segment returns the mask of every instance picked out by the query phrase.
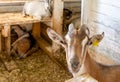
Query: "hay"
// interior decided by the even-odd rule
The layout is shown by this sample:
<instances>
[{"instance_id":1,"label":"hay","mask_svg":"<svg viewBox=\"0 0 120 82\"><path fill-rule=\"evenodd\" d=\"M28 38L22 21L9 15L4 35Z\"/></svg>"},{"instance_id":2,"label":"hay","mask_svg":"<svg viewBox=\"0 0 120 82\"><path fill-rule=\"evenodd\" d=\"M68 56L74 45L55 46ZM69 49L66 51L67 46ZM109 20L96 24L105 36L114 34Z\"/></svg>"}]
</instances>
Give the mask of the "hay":
<instances>
[{"instance_id":1,"label":"hay","mask_svg":"<svg viewBox=\"0 0 120 82\"><path fill-rule=\"evenodd\" d=\"M40 50L30 56L25 59L19 59L19 60L15 58L14 59L17 64L19 68L19 69L14 70L11 72L7 72L5 68L4 67L0 61L0 66L1 64L0 72L0 82L1 82L1 79L5 79L6 82L8 81L9 82L64 82L66 80L71 78L71 76L64 70L59 67L59 66L49 59L49 58L40 48ZM63 56L65 55L61 54L59 54ZM15 71L17 70L22 70L20 71ZM60 58L61 60L61 57Z\"/></svg>"}]
</instances>

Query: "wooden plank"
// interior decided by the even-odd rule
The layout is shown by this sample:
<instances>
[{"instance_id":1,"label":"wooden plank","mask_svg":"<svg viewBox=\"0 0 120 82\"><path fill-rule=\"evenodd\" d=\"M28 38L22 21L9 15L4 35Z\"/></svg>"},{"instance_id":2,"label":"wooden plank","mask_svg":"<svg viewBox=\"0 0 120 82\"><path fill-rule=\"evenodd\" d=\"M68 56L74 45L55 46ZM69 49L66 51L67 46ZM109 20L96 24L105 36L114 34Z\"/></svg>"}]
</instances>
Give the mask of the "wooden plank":
<instances>
[{"instance_id":1,"label":"wooden plank","mask_svg":"<svg viewBox=\"0 0 120 82\"><path fill-rule=\"evenodd\" d=\"M64 5L65 9L67 7L72 7L70 8L75 7L79 7L80 9L81 3L82 2L65 2Z\"/></svg>"},{"instance_id":2,"label":"wooden plank","mask_svg":"<svg viewBox=\"0 0 120 82\"><path fill-rule=\"evenodd\" d=\"M39 45L47 54L51 54L51 50L52 52L50 45L42 39L41 38L40 34L41 30L41 25L40 27L41 23L34 23L33 26L32 34L35 39Z\"/></svg>"},{"instance_id":3,"label":"wooden plank","mask_svg":"<svg viewBox=\"0 0 120 82\"><path fill-rule=\"evenodd\" d=\"M43 38L42 40L40 35L41 31L41 23L34 23L33 26L32 34L34 38L35 38L39 45L47 54L51 54L51 50L52 52L51 47L45 40L44 42Z\"/></svg>"},{"instance_id":4,"label":"wooden plank","mask_svg":"<svg viewBox=\"0 0 120 82\"><path fill-rule=\"evenodd\" d=\"M5 32L8 34L6 38L5 36L5 45L8 57L9 56L10 56L11 43L11 35L10 31L11 33L10 26L11 25L7 25L3 27L7 27L8 31Z\"/></svg>"},{"instance_id":5,"label":"wooden plank","mask_svg":"<svg viewBox=\"0 0 120 82\"><path fill-rule=\"evenodd\" d=\"M82 0L80 0L64 0L64 2L78 2Z\"/></svg>"},{"instance_id":6,"label":"wooden plank","mask_svg":"<svg viewBox=\"0 0 120 82\"><path fill-rule=\"evenodd\" d=\"M0 6L0 13L10 13L15 12L13 13L20 12L22 13L23 7L24 6L18 6L20 5L16 6Z\"/></svg>"},{"instance_id":7,"label":"wooden plank","mask_svg":"<svg viewBox=\"0 0 120 82\"><path fill-rule=\"evenodd\" d=\"M25 2L21 1L22 2L18 1L20 2L7 2L5 1L1 2L0 0L0 6L18 6L22 5L20 6L24 5Z\"/></svg>"},{"instance_id":8,"label":"wooden plank","mask_svg":"<svg viewBox=\"0 0 120 82\"><path fill-rule=\"evenodd\" d=\"M61 62L59 60L55 59L54 54L53 56L52 50L53 50L51 46L53 45L51 45L42 38L40 37L36 39L38 44L43 51L45 51L45 53L49 56L51 60L63 69L68 73L67 70L66 66Z\"/></svg>"},{"instance_id":9,"label":"wooden plank","mask_svg":"<svg viewBox=\"0 0 120 82\"><path fill-rule=\"evenodd\" d=\"M7 56L10 56L10 52L11 44L11 40L10 33L11 35L10 30L11 32L10 27L10 25L8 24L4 24L3 28L1 32L2 35L0 36L3 36L5 40L4 41L0 46L1 46L1 51L2 49L2 45L4 45L6 53L7 53ZM1 41L2 39L2 37L0 37Z\"/></svg>"},{"instance_id":10,"label":"wooden plank","mask_svg":"<svg viewBox=\"0 0 120 82\"><path fill-rule=\"evenodd\" d=\"M46 33L47 28L51 28L51 27L43 23L41 23L41 28L42 26L41 31L41 37L42 37L47 41L50 43L52 43L51 39L49 38L47 32Z\"/></svg>"},{"instance_id":11,"label":"wooden plank","mask_svg":"<svg viewBox=\"0 0 120 82\"><path fill-rule=\"evenodd\" d=\"M54 2L53 9L54 7L53 14L53 27L52 27L58 34L62 35L62 31L63 21L63 9L64 7L63 0L54 0ZM56 43L53 43L52 47L53 45L53 51L55 52L60 49L60 45L59 47Z\"/></svg>"},{"instance_id":12,"label":"wooden plank","mask_svg":"<svg viewBox=\"0 0 120 82\"><path fill-rule=\"evenodd\" d=\"M32 34L35 39L39 38L40 36L41 29L40 26L40 22L35 23L33 25Z\"/></svg>"},{"instance_id":13,"label":"wooden plank","mask_svg":"<svg viewBox=\"0 0 120 82\"><path fill-rule=\"evenodd\" d=\"M33 26L32 34L35 39L42 50L46 52L49 57L50 57L52 61L56 63L58 65L66 70L66 67L60 62L55 59L52 53L52 47L51 46L53 45L51 45L42 38L41 38L40 34L41 28L41 23L35 23Z\"/></svg>"},{"instance_id":14,"label":"wooden plank","mask_svg":"<svg viewBox=\"0 0 120 82\"><path fill-rule=\"evenodd\" d=\"M39 21L43 22L48 21L52 21L50 20L52 19L48 18L42 20L38 20L29 16L25 17L23 17L21 13L3 13L5 14L1 13L0 14L0 24L2 25L7 23L7 24L11 25L20 24L25 24L30 23L41 22Z\"/></svg>"},{"instance_id":15,"label":"wooden plank","mask_svg":"<svg viewBox=\"0 0 120 82\"><path fill-rule=\"evenodd\" d=\"M22 8L25 2L26 2L26 0L25 1L18 1L18 2L16 1L14 2L13 1L12 2L10 1L9 3L8 1L3 1L3 2L0 2L0 12L10 12L11 11L11 12L21 12L22 11ZM64 1L64 6L65 6L65 8L69 8L72 9L72 11L74 12L74 11L77 11L78 12L78 10L80 11L80 9L78 9L78 8L80 8L81 5L81 0L71 0L69 1L70 0ZM43 1L43 0L40 1ZM78 9L78 10L75 9ZM74 7L74 8L73 7ZM77 7L77 8L76 8Z\"/></svg>"},{"instance_id":16,"label":"wooden plank","mask_svg":"<svg viewBox=\"0 0 120 82\"><path fill-rule=\"evenodd\" d=\"M29 1L33 1L31 0L0 0L0 3L19 3Z\"/></svg>"},{"instance_id":17,"label":"wooden plank","mask_svg":"<svg viewBox=\"0 0 120 82\"><path fill-rule=\"evenodd\" d=\"M2 51L2 33L0 29L0 54Z\"/></svg>"},{"instance_id":18,"label":"wooden plank","mask_svg":"<svg viewBox=\"0 0 120 82\"><path fill-rule=\"evenodd\" d=\"M10 56L11 43L11 29L9 24L8 29L9 27L8 32L8 37L6 37L6 47L8 56Z\"/></svg>"},{"instance_id":19,"label":"wooden plank","mask_svg":"<svg viewBox=\"0 0 120 82\"><path fill-rule=\"evenodd\" d=\"M54 58L52 54L52 49L50 44L43 39L43 38L40 37L36 39L41 49L47 53L50 57L50 58Z\"/></svg>"},{"instance_id":20,"label":"wooden plank","mask_svg":"<svg viewBox=\"0 0 120 82\"><path fill-rule=\"evenodd\" d=\"M4 39L2 35L1 38L2 46L1 44L2 52L6 51L5 50L5 37ZM2 33L2 32L1 31L1 33Z\"/></svg>"},{"instance_id":21,"label":"wooden plank","mask_svg":"<svg viewBox=\"0 0 120 82\"><path fill-rule=\"evenodd\" d=\"M22 2L31 1L33 0L0 0L0 3L6 3L4 2L9 3L14 2L12 3L17 2ZM77 2L82 0L64 0L64 2ZM42 1L44 0L40 0L38 1Z\"/></svg>"},{"instance_id":22,"label":"wooden plank","mask_svg":"<svg viewBox=\"0 0 120 82\"><path fill-rule=\"evenodd\" d=\"M63 21L62 23L63 19L63 6L64 8L63 1L61 0L54 0L54 4L53 9L54 7L53 14L53 27L52 27L55 31L61 35L62 35L62 27Z\"/></svg>"},{"instance_id":23,"label":"wooden plank","mask_svg":"<svg viewBox=\"0 0 120 82\"><path fill-rule=\"evenodd\" d=\"M42 39L41 38L40 34L41 32L41 23L34 23L33 26L32 34L33 36L36 40L42 49L46 51L45 52L48 54L51 54L51 50L52 51L49 44Z\"/></svg>"},{"instance_id":24,"label":"wooden plank","mask_svg":"<svg viewBox=\"0 0 120 82\"><path fill-rule=\"evenodd\" d=\"M81 7L64 7L72 11L73 15L77 13L81 13Z\"/></svg>"}]
</instances>

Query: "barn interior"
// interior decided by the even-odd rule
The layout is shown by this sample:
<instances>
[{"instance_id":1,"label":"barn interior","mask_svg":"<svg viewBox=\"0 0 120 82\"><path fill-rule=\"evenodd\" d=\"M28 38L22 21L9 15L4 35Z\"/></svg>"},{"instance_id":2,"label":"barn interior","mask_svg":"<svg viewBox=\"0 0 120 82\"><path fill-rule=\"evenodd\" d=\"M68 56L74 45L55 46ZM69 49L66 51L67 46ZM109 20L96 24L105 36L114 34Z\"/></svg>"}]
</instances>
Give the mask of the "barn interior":
<instances>
[{"instance_id":1,"label":"barn interior","mask_svg":"<svg viewBox=\"0 0 120 82\"><path fill-rule=\"evenodd\" d=\"M96 32L100 32L100 33L106 30L110 30L105 33L106 37L103 42L99 45L99 48L94 47L90 48L89 52L92 53L92 57L98 62L107 65L117 65L120 63L119 58L119 46L117 47L114 46L119 44L119 40L118 42L119 37L118 35L114 36L118 31L116 33L116 29L113 30L112 26L108 26L110 25L108 24L113 25L108 22L103 23L104 18L104 14L100 14L97 10L101 11L99 12L105 12L101 10L102 6L99 5L107 4L107 2L105 3L101 0L97 2L96 0L51 0L53 1L52 6L52 16L49 17L41 20L39 20L33 17L27 16L22 16L24 5L27 2L33 0L0 0L0 82L66 82L78 82L76 81L70 81L72 80L67 81L67 80L72 78L72 74L68 70L64 48L50 40L46 32L46 28L51 28L55 30L56 32L62 36L64 36L68 30L68 24L73 23L77 29L78 28L83 24L86 24L90 29L91 32L92 30L92 35L96 33ZM112 40L111 40L109 36L108 36L111 31L114 32ZM109 42L112 44L109 48L109 44L105 46L104 45ZM110 1L109 0L108 3L111 7L112 5ZM35 0L38 1L42 2L45 0ZM107 21L109 20L109 16L106 20ZM117 54L113 56L112 54ZM105 14L109 14L110 13L105 13ZM112 48L115 47L115 49ZM90 3L93 2L95 3ZM118 27L117 25L116 28ZM114 38L117 37L116 39Z\"/></svg>"},{"instance_id":2,"label":"barn interior","mask_svg":"<svg viewBox=\"0 0 120 82\"><path fill-rule=\"evenodd\" d=\"M0 76L0 82L63 82L68 79L72 77L67 67L65 58L65 54L64 50L56 51L56 54L51 54L54 53L49 50L52 50L52 43L50 39L48 37L46 33L46 29L49 27L54 28L63 34L65 34L67 30L67 25L73 21L76 20L74 21L80 20L80 15L81 1L79 0L71 1L67 0L63 2L64 1L58 0L59 1L55 0L57 2L53 2L57 4L52 5L56 7L58 6L56 5L60 5L54 10L57 20L58 18L57 23L55 23L54 22L56 22L54 16L51 17L51 20L50 18L43 20L39 21L35 19L28 16L27 18L22 17L22 12L25 2L29 1L31 0L1 0L0 3L0 18L4 18L1 20L0 19L1 24L0 37L0 42L1 48L0 46L1 56L1 60L0 65L1 63ZM31 47L29 49L26 47L25 47L27 43L21 39L20 42L17 43L17 41L21 36L26 37L26 33L28 33L31 35L34 33L34 34L39 36L42 37L38 42L32 37L29 38ZM14 45L20 46L21 44L21 48L25 48L21 50L23 50L24 53L26 49L27 50L29 51L27 56L23 58L24 54L20 56L21 55L18 55L19 52L16 53L12 52L15 48ZM7 26L11 28L10 29L3 33L10 32L5 38L2 34L2 29L5 23L9 25ZM50 46L47 51L45 48L46 44ZM56 14L59 14L62 18L59 19ZM52 27L53 25L53 23L55 24L59 27ZM32 32L34 26L36 30L33 32L33 30ZM43 0L39 0L42 2L43 2ZM64 14L64 18L63 16ZM39 43L40 41L40 45Z\"/></svg>"}]
</instances>

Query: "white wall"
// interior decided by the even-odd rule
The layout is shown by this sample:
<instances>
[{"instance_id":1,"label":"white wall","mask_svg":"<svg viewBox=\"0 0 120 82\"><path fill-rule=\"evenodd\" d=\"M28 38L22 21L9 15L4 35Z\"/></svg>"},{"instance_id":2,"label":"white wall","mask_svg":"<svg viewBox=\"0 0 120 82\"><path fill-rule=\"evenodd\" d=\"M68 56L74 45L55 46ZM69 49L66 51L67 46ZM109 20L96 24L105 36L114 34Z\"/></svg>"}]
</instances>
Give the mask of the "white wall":
<instances>
[{"instance_id":1,"label":"white wall","mask_svg":"<svg viewBox=\"0 0 120 82\"><path fill-rule=\"evenodd\" d=\"M113 59L116 63L120 63L120 0L83 0L82 5L83 3L82 8L82 23L83 23L87 24L90 29L92 33L92 34L105 32L105 36L103 40L100 44L98 48L95 48L96 53L102 54L108 57L109 58Z\"/></svg>"}]
</instances>

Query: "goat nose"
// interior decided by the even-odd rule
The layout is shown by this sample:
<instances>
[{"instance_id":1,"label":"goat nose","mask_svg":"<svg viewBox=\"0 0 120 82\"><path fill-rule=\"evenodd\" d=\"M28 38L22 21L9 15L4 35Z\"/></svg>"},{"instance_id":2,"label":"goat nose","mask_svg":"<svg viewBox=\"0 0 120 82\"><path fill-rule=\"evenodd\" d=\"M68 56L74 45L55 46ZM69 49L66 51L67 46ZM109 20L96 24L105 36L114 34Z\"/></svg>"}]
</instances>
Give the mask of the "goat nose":
<instances>
[{"instance_id":1,"label":"goat nose","mask_svg":"<svg viewBox=\"0 0 120 82\"><path fill-rule=\"evenodd\" d=\"M74 72L78 72L79 65L79 61L75 59L73 59L69 62L71 63L71 67Z\"/></svg>"},{"instance_id":2,"label":"goat nose","mask_svg":"<svg viewBox=\"0 0 120 82\"><path fill-rule=\"evenodd\" d=\"M74 62L70 64L72 65L71 66L76 69L78 67L79 63L80 62Z\"/></svg>"}]
</instances>

